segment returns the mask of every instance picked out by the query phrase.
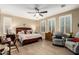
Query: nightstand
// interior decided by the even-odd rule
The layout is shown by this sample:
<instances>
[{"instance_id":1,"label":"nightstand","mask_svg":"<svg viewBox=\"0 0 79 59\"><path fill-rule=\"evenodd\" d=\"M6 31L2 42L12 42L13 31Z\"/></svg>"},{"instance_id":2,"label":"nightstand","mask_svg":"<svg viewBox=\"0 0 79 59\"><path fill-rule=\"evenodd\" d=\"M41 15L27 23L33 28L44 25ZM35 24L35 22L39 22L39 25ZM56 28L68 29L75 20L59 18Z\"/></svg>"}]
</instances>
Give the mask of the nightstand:
<instances>
[{"instance_id":1,"label":"nightstand","mask_svg":"<svg viewBox=\"0 0 79 59\"><path fill-rule=\"evenodd\" d=\"M45 40L53 41L52 40L53 33L49 32L47 33L45 33Z\"/></svg>"}]
</instances>

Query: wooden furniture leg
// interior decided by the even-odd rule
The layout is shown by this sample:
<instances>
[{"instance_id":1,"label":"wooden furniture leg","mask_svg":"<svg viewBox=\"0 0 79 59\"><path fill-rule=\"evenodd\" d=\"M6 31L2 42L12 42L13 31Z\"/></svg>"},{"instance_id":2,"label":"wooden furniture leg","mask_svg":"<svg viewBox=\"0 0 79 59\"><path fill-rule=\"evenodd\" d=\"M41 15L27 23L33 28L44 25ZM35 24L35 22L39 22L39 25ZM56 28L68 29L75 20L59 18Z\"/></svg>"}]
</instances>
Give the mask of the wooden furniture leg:
<instances>
[{"instance_id":1,"label":"wooden furniture leg","mask_svg":"<svg viewBox=\"0 0 79 59\"><path fill-rule=\"evenodd\" d=\"M16 43L15 46L18 52L19 52L19 50Z\"/></svg>"},{"instance_id":2,"label":"wooden furniture leg","mask_svg":"<svg viewBox=\"0 0 79 59\"><path fill-rule=\"evenodd\" d=\"M11 46L9 41L8 45L9 49L9 55L11 55Z\"/></svg>"}]
</instances>

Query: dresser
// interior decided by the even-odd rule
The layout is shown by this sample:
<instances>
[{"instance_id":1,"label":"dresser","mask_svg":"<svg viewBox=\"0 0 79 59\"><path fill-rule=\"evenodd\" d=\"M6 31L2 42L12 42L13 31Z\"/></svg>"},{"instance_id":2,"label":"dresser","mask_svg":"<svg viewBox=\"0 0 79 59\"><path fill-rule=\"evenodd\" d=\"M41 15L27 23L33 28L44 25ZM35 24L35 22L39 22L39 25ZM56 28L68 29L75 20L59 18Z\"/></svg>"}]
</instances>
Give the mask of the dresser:
<instances>
[{"instance_id":1,"label":"dresser","mask_svg":"<svg viewBox=\"0 0 79 59\"><path fill-rule=\"evenodd\" d=\"M45 33L45 40L53 41L52 40L53 33L49 32Z\"/></svg>"}]
</instances>

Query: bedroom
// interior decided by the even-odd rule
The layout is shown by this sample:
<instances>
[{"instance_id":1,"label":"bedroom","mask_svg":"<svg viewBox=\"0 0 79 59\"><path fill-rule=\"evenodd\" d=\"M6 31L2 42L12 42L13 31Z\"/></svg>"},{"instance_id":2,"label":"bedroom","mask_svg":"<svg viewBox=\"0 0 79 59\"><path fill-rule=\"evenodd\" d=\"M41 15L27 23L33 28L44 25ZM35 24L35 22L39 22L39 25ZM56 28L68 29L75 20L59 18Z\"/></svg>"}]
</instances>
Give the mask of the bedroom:
<instances>
[{"instance_id":1,"label":"bedroom","mask_svg":"<svg viewBox=\"0 0 79 59\"><path fill-rule=\"evenodd\" d=\"M9 52L9 54L14 55L71 55L75 54L71 52L73 50L70 48L72 50L70 51L67 48L58 46L52 45L54 43L59 44L57 45L63 44L61 45L69 44L68 42L65 43L63 42L58 41L57 43L55 42L54 38L52 38L56 32L63 32L64 34L68 34L72 32L75 34L73 36L77 33L79 29L78 30L79 26L79 6L77 3L76 5L74 4L46 4L42 5L44 4L17 4L19 5L15 4L1 4L0 7L0 31L1 41L6 39L5 36L6 36L9 41L12 39L8 37L11 36L13 38L12 34L15 34L15 38L18 40L16 40L16 45L15 45L16 49L11 49L11 45L10 47L9 45L10 48L7 50L11 50ZM78 52L79 54L79 50L77 49L78 51L76 53ZM15 43L15 41L13 41L14 43ZM69 45L72 45L72 42L71 44ZM26 44L29 43L31 44ZM67 46L68 47L69 49L69 46ZM56 50L59 49L58 51ZM41 12L41 16L40 14ZM66 20L67 18L67 22ZM3 41L2 43L4 43ZM74 50L73 52L75 52ZM45 12L42 12L43 11ZM6 43L5 44L6 46Z\"/></svg>"}]
</instances>

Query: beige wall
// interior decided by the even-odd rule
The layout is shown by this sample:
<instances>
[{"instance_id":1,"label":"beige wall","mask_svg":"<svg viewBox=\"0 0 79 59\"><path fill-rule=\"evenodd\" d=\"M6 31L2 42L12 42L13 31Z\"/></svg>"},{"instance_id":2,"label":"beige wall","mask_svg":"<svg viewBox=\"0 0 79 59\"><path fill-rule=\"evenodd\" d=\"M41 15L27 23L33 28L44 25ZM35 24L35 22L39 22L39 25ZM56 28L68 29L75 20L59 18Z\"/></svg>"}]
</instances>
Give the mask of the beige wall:
<instances>
[{"instance_id":1,"label":"beige wall","mask_svg":"<svg viewBox=\"0 0 79 59\"><path fill-rule=\"evenodd\" d=\"M16 27L23 26L23 24L26 24L26 27L31 27L31 25L36 27L36 31L39 32L40 32L40 21L36 21L28 19L22 17L14 16L6 14L1 14L0 12L0 32L2 35L3 28L2 30L3 24L2 26L3 22L3 17L5 16L12 17L12 24L15 25L14 30ZM73 10L59 14L45 18L46 22L46 32L48 32L48 24L47 23L49 19L55 17L56 19L56 31L59 31L59 16L68 15L68 14L72 14L72 29L74 33L78 32L79 30L78 26L77 26L79 22L79 9L75 9Z\"/></svg>"},{"instance_id":2,"label":"beige wall","mask_svg":"<svg viewBox=\"0 0 79 59\"><path fill-rule=\"evenodd\" d=\"M72 14L72 31L75 33L79 31L79 27L77 26L79 22L79 8L77 9L76 9L69 11L59 14L45 18L46 22L46 32L48 32L48 24L47 23L49 19L55 17L56 19L56 32L59 31L59 17L62 16Z\"/></svg>"},{"instance_id":3,"label":"beige wall","mask_svg":"<svg viewBox=\"0 0 79 59\"><path fill-rule=\"evenodd\" d=\"M38 21L36 21L36 31L39 32L40 32L40 24L39 26L40 22Z\"/></svg>"},{"instance_id":4,"label":"beige wall","mask_svg":"<svg viewBox=\"0 0 79 59\"><path fill-rule=\"evenodd\" d=\"M0 11L0 35L2 33L2 29L1 28L2 28L2 24L1 15L1 9Z\"/></svg>"},{"instance_id":5,"label":"beige wall","mask_svg":"<svg viewBox=\"0 0 79 59\"><path fill-rule=\"evenodd\" d=\"M16 30L16 27L23 27L23 24L26 24L25 27L32 27L30 28L34 27L33 28L35 27L37 29L34 31L38 31L37 27L39 26L37 24L39 23L37 21L28 19L22 17L14 16L6 14L0 14L0 34L3 34L3 17L7 16L8 17L12 17L12 22L13 30ZM6 19L6 21L7 21L7 20Z\"/></svg>"},{"instance_id":6,"label":"beige wall","mask_svg":"<svg viewBox=\"0 0 79 59\"><path fill-rule=\"evenodd\" d=\"M62 16L72 14L72 31L75 33L79 31L79 27L77 26L79 23L79 8L77 9L76 9L62 13L52 16L48 17L45 18L46 22L46 31L45 32L46 32L50 31L48 29L48 20L54 17L56 18L56 32L59 31L59 17ZM37 27L39 30L40 32L40 26L40 21L38 21L38 25L36 26L39 26L39 27ZM44 31L43 33L41 33L43 37L44 38L45 38L45 34Z\"/></svg>"}]
</instances>

